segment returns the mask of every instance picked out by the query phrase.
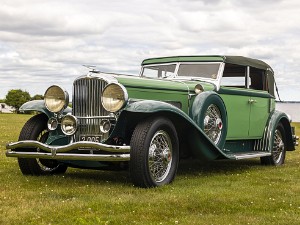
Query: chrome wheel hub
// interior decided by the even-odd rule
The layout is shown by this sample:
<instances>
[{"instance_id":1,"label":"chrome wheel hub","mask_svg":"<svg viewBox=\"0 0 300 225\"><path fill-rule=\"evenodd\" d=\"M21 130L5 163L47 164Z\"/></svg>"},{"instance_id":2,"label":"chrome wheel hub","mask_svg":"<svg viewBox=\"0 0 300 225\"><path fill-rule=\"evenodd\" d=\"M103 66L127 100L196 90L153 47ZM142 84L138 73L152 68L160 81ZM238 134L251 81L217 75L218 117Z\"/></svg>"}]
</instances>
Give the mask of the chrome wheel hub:
<instances>
[{"instance_id":1,"label":"chrome wheel hub","mask_svg":"<svg viewBox=\"0 0 300 225\"><path fill-rule=\"evenodd\" d=\"M221 136L223 127L223 123L222 121L221 114L217 106L213 104L211 104L208 108L205 114L204 121L204 131L207 136L216 144L220 141Z\"/></svg>"},{"instance_id":2,"label":"chrome wheel hub","mask_svg":"<svg viewBox=\"0 0 300 225\"><path fill-rule=\"evenodd\" d=\"M273 151L273 156L275 163L279 163L282 157L282 155L285 149L285 144L284 144L282 136L280 131L277 129L275 132L274 138Z\"/></svg>"},{"instance_id":3,"label":"chrome wheel hub","mask_svg":"<svg viewBox=\"0 0 300 225\"><path fill-rule=\"evenodd\" d=\"M148 156L148 164L151 176L156 182L160 182L164 180L166 178L169 173L171 167L172 159L172 145L171 140L168 134L164 131L160 130L161 131L156 132L151 141L150 144Z\"/></svg>"}]
</instances>

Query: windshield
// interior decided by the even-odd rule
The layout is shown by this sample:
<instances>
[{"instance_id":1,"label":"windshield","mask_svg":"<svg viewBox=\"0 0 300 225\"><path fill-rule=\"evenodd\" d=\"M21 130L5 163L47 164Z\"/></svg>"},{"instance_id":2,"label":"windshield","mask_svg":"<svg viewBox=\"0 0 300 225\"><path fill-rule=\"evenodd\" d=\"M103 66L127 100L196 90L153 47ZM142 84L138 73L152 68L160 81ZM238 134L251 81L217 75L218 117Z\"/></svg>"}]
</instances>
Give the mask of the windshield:
<instances>
[{"instance_id":1,"label":"windshield","mask_svg":"<svg viewBox=\"0 0 300 225\"><path fill-rule=\"evenodd\" d=\"M217 75L219 70L220 64L218 63L203 63L199 64L180 64L178 71L178 76L194 77L198 77L212 79L217 79Z\"/></svg>"},{"instance_id":2,"label":"windshield","mask_svg":"<svg viewBox=\"0 0 300 225\"><path fill-rule=\"evenodd\" d=\"M155 65L144 67L143 73L142 76L153 78L165 78L174 75L175 70L176 68L176 64L163 64L161 65Z\"/></svg>"},{"instance_id":3,"label":"windshield","mask_svg":"<svg viewBox=\"0 0 300 225\"><path fill-rule=\"evenodd\" d=\"M200 78L213 79L217 79L217 75L219 70L220 64L221 63L183 63L177 64L173 63L175 64L164 64L154 65L144 66L142 76L152 78L162 78L175 77L175 73L177 72L177 77L189 77ZM176 69L178 65L178 70L176 70Z\"/></svg>"}]
</instances>

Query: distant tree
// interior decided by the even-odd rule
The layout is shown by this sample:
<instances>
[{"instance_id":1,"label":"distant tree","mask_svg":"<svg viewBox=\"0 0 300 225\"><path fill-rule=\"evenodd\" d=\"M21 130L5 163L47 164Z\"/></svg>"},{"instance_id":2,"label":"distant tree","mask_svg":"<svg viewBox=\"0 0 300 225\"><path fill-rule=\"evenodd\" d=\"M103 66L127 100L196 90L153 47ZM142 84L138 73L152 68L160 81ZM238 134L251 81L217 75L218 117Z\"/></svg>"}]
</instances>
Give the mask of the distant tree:
<instances>
[{"instance_id":1,"label":"distant tree","mask_svg":"<svg viewBox=\"0 0 300 225\"><path fill-rule=\"evenodd\" d=\"M39 94L35 95L30 99L33 100L43 100L44 98L44 96Z\"/></svg>"},{"instance_id":2,"label":"distant tree","mask_svg":"<svg viewBox=\"0 0 300 225\"><path fill-rule=\"evenodd\" d=\"M21 89L18 89L14 90L10 90L6 96L5 103L9 105L14 107L15 108L18 113L21 105L30 100L31 100L31 96L30 95L27 91L22 91Z\"/></svg>"}]
</instances>

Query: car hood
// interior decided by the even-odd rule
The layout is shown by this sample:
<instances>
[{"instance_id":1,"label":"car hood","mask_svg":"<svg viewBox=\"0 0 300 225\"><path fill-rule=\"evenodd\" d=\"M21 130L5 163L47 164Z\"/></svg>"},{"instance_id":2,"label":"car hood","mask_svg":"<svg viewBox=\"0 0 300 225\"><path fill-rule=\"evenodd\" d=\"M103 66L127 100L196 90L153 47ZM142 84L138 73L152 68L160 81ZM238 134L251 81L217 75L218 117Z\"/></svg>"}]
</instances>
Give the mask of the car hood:
<instances>
[{"instance_id":1,"label":"car hood","mask_svg":"<svg viewBox=\"0 0 300 225\"><path fill-rule=\"evenodd\" d=\"M127 88L133 88L157 90L175 91L188 93L191 91L193 92L196 84L201 84L203 87L205 91L212 90L216 89L214 85L210 83L201 81L181 80L159 79L143 78L141 77L133 76L117 75L119 76L114 76L118 81L119 83L123 85Z\"/></svg>"}]
</instances>

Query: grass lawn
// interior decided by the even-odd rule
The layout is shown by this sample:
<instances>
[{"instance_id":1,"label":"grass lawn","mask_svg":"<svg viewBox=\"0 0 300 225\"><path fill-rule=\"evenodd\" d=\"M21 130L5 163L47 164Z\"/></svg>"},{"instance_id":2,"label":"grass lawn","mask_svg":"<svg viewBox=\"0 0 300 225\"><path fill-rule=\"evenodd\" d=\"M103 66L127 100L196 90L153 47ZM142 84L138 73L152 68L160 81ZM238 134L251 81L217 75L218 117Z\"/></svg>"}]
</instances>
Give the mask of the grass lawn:
<instances>
[{"instance_id":1,"label":"grass lawn","mask_svg":"<svg viewBox=\"0 0 300 225\"><path fill-rule=\"evenodd\" d=\"M296 224L300 224L300 154L299 150L287 153L285 165L280 167L264 166L260 165L259 159L239 161L220 161L203 164L197 161L182 161L175 181L170 185L152 189L142 189L134 187L131 182L127 171L116 172L74 169L70 167L64 175L42 177L24 176L20 173L16 158L5 158L5 143L17 140L21 128L30 115L0 114L0 224L157 224ZM300 124L296 123L297 131L300 136Z\"/></svg>"}]
</instances>

